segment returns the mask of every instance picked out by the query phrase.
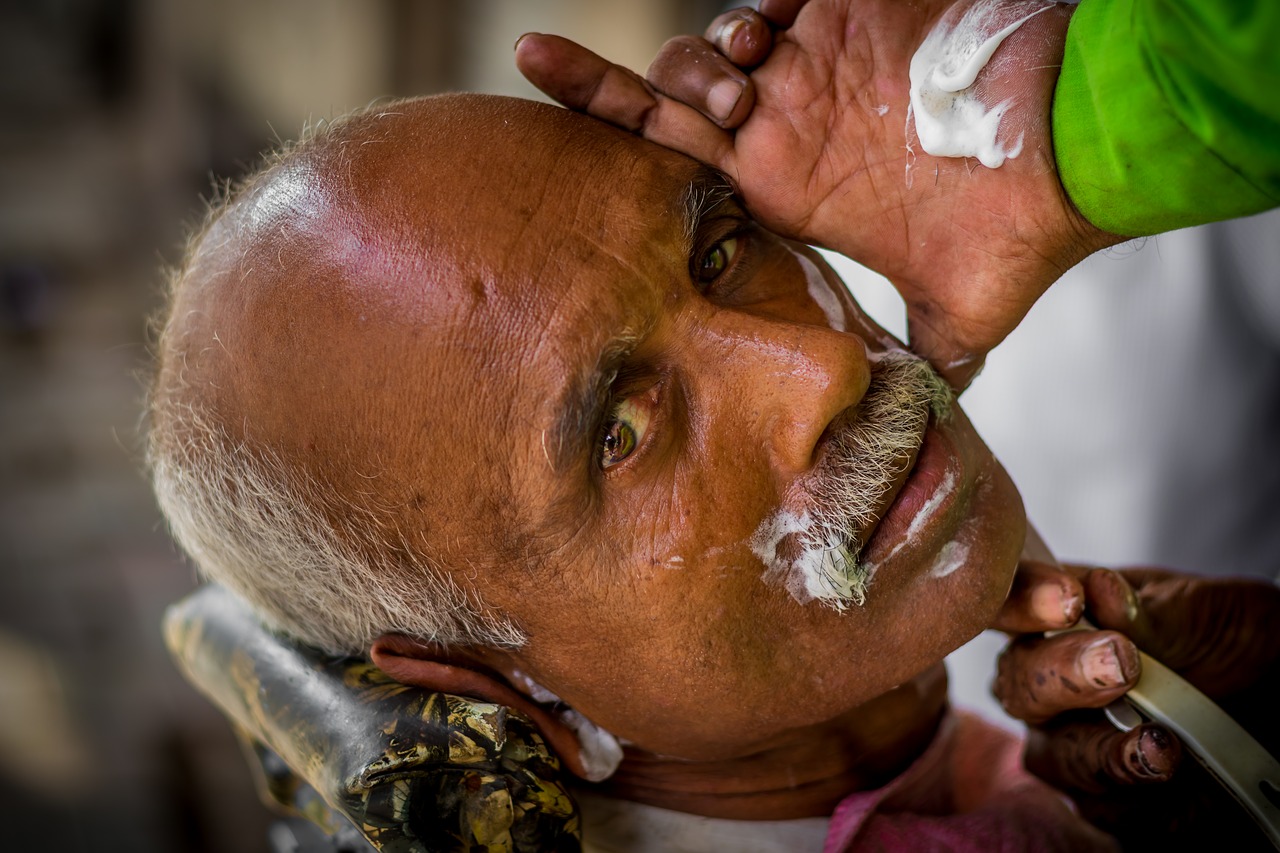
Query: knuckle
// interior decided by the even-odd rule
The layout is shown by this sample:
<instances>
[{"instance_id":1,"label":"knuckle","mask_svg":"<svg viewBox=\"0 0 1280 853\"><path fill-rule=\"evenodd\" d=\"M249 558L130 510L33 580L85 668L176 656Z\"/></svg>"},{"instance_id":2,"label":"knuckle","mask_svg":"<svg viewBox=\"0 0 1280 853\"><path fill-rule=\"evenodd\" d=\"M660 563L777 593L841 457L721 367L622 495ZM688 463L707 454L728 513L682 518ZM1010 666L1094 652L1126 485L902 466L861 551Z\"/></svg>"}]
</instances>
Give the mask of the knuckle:
<instances>
[{"instance_id":1,"label":"knuckle","mask_svg":"<svg viewBox=\"0 0 1280 853\"><path fill-rule=\"evenodd\" d=\"M706 53L707 45L706 41L695 36L687 35L678 35L667 40L659 50L658 58L675 59L682 59L689 56L700 56Z\"/></svg>"}]
</instances>

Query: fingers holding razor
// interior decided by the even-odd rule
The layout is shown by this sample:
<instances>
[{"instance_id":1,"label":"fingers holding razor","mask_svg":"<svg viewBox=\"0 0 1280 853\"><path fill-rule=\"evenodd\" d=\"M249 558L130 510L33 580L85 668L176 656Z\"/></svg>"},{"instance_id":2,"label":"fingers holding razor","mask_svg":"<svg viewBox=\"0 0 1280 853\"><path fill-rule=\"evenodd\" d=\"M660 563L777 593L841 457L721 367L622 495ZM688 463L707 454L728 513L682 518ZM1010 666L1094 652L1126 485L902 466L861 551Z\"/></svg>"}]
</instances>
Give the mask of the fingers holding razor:
<instances>
[{"instance_id":1,"label":"fingers holding razor","mask_svg":"<svg viewBox=\"0 0 1280 853\"><path fill-rule=\"evenodd\" d=\"M1047 638L1031 635L1018 636L1001 654L992 691L1009 714L1032 725L1040 724L1068 711L1104 707L1119 698L1137 683L1141 670L1137 649L1127 637L1112 631L1071 632Z\"/></svg>"},{"instance_id":2,"label":"fingers holding razor","mask_svg":"<svg viewBox=\"0 0 1280 853\"><path fill-rule=\"evenodd\" d=\"M1006 600L990 627L1011 634L1018 634L1065 629L1075 625L1083 615L1085 600L1084 589L1077 575L1056 564L1045 561L1023 558L1019 564Z\"/></svg>"}]
</instances>

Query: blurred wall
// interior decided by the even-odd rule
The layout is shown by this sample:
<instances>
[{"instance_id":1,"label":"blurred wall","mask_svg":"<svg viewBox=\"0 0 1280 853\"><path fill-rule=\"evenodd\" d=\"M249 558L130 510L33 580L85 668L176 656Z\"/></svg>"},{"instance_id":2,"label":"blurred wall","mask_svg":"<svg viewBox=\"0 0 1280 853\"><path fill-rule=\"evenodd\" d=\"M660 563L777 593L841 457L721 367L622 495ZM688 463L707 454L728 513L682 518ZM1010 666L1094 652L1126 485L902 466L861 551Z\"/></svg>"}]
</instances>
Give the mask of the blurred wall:
<instances>
[{"instance_id":1,"label":"blurred wall","mask_svg":"<svg viewBox=\"0 0 1280 853\"><path fill-rule=\"evenodd\" d=\"M75 851L264 851L267 814L256 802L243 761L224 721L176 675L159 640L162 608L194 586L194 573L167 540L141 470L140 419L147 361L147 318L159 307L163 266L177 261L185 230L200 218L215 182L241 176L265 149L312 123L386 96L463 89L533 95L511 66L512 45L524 30L560 31L641 70L666 37L709 21L715 2L588 0L6 0L0 3L0 331L0 821L4 849Z\"/></svg>"}]
</instances>

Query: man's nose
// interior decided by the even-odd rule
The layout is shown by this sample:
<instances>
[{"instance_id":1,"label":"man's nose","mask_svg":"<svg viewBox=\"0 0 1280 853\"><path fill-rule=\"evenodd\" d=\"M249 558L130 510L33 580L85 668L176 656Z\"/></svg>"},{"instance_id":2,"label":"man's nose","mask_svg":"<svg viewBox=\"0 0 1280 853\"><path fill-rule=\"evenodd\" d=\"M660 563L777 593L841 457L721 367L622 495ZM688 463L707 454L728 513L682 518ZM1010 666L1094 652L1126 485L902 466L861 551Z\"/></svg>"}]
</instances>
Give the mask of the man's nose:
<instances>
[{"instance_id":1,"label":"man's nose","mask_svg":"<svg viewBox=\"0 0 1280 853\"><path fill-rule=\"evenodd\" d=\"M699 377L697 391L709 411L711 435L740 437L749 432L752 442L762 444L775 473L784 478L807 472L814 463L825 430L838 415L863 399L871 378L866 346L859 336L823 327L768 319L731 311L721 311L704 326L703 345L698 347L692 372Z\"/></svg>"}]
</instances>

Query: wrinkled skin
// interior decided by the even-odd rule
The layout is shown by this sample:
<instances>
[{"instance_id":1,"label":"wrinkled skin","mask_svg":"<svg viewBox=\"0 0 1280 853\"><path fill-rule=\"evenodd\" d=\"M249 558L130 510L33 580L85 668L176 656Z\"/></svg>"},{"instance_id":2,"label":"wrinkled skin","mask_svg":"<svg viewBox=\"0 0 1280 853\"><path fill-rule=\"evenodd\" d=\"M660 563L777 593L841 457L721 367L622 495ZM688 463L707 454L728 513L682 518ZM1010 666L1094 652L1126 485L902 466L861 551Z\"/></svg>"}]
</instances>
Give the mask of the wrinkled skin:
<instances>
[{"instance_id":1,"label":"wrinkled skin","mask_svg":"<svg viewBox=\"0 0 1280 853\"><path fill-rule=\"evenodd\" d=\"M708 29L708 40L681 38L667 44L649 69L647 82L572 43L550 36L526 36L517 46L516 61L529 80L560 101L715 165L735 180L749 209L764 225L790 237L834 249L889 277L907 301L912 349L930 359L959 388L968 383L988 352L1013 328L1043 291L1074 263L1120 238L1098 231L1076 212L1057 179L1049 131L1049 106L1071 7L1061 6L1028 21L1002 44L976 85L989 103L1014 99L1002 126L1026 130L1022 154L991 170L972 160L932 157L921 150L907 117L910 57L950 2L939 0L908 4L887 0L815 0L809 3L765 4L767 19L753 13L726 13ZM725 117L714 117L711 91L725 80L745 86L740 100Z\"/></svg>"}]
</instances>

